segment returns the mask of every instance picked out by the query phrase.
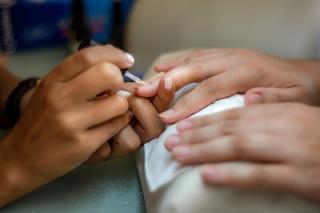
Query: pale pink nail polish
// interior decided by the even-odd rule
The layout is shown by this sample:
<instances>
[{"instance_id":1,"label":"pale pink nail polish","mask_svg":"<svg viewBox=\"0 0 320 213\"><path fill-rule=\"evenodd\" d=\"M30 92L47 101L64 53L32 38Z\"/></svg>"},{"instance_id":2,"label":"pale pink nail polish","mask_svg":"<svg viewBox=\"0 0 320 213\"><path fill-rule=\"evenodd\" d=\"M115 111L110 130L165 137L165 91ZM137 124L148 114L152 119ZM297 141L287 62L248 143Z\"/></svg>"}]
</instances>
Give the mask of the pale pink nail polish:
<instances>
[{"instance_id":1,"label":"pale pink nail polish","mask_svg":"<svg viewBox=\"0 0 320 213\"><path fill-rule=\"evenodd\" d=\"M134 58L130 53L126 53L127 58L127 62L130 64L134 64L135 63L135 59Z\"/></svg>"},{"instance_id":2,"label":"pale pink nail polish","mask_svg":"<svg viewBox=\"0 0 320 213\"><path fill-rule=\"evenodd\" d=\"M212 166L205 166L203 167L201 172L203 177L205 181L210 182L218 182L222 181L222 178L217 169Z\"/></svg>"},{"instance_id":3,"label":"pale pink nail polish","mask_svg":"<svg viewBox=\"0 0 320 213\"><path fill-rule=\"evenodd\" d=\"M158 115L163 118L168 118L175 115L176 113L177 112L173 109L170 109Z\"/></svg>"},{"instance_id":4,"label":"pale pink nail polish","mask_svg":"<svg viewBox=\"0 0 320 213\"><path fill-rule=\"evenodd\" d=\"M190 148L186 146L179 146L175 148L174 148L172 152L173 156L175 156L178 160L182 160L186 159L190 157L192 153Z\"/></svg>"},{"instance_id":5,"label":"pale pink nail polish","mask_svg":"<svg viewBox=\"0 0 320 213\"><path fill-rule=\"evenodd\" d=\"M171 78L169 77L170 78L166 78L164 81L164 86L167 91L171 91L173 86L173 83Z\"/></svg>"},{"instance_id":6,"label":"pale pink nail polish","mask_svg":"<svg viewBox=\"0 0 320 213\"><path fill-rule=\"evenodd\" d=\"M179 122L177 125L177 129L180 131L192 129L193 125L193 122L190 120L186 120Z\"/></svg>"},{"instance_id":7,"label":"pale pink nail polish","mask_svg":"<svg viewBox=\"0 0 320 213\"><path fill-rule=\"evenodd\" d=\"M256 94L252 94L249 99L250 104L254 104L263 103L263 98L261 94L254 93Z\"/></svg>"},{"instance_id":8,"label":"pale pink nail polish","mask_svg":"<svg viewBox=\"0 0 320 213\"><path fill-rule=\"evenodd\" d=\"M174 135L170 136L167 140L166 145L171 148L178 145L182 143L181 137L178 135Z\"/></svg>"}]
</instances>

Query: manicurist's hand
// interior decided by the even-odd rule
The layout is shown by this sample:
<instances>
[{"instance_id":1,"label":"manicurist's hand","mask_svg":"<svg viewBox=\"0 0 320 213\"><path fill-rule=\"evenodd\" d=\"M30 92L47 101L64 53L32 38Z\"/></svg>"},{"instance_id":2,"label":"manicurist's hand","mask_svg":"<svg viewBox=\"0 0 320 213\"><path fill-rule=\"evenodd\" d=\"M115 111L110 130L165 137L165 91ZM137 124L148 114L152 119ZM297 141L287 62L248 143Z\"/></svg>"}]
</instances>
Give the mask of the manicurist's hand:
<instances>
[{"instance_id":1,"label":"manicurist's hand","mask_svg":"<svg viewBox=\"0 0 320 213\"><path fill-rule=\"evenodd\" d=\"M203 179L211 184L244 188L265 188L290 192L320 203L320 129L319 125L320 115L320 109L300 104L266 104L240 109L235 109L213 115L182 121L177 125L179 134L167 138L166 145L173 155L175 159L185 165L194 164L208 164L202 168ZM243 162L236 164L229 164L235 161Z\"/></svg>"},{"instance_id":2,"label":"manicurist's hand","mask_svg":"<svg viewBox=\"0 0 320 213\"><path fill-rule=\"evenodd\" d=\"M200 83L196 88L187 95L179 100L171 109L161 115L166 123L173 123L185 118L196 112L218 99L224 98L237 93L246 93L245 100L247 105L261 103L293 101L317 105L320 103L319 93L320 89L319 83L320 77L319 69L320 65L319 61L304 61L284 59L275 57L265 54L250 50L236 49L207 49L192 51L168 62L154 67L159 72L165 72L164 77L172 78L178 89L192 82L196 82ZM147 97L155 93L156 83L152 83L138 89L137 94Z\"/></svg>"},{"instance_id":3,"label":"manicurist's hand","mask_svg":"<svg viewBox=\"0 0 320 213\"><path fill-rule=\"evenodd\" d=\"M117 49L109 46L100 46L86 49L66 59L41 81L24 110L21 119L0 144L0 207L16 199L42 185L72 170L84 162L107 141L128 125L130 118L128 114L128 102L126 98L115 94L122 87L123 81L120 69L132 66L132 61L129 56ZM97 95L103 93L108 94L103 98L97 98Z\"/></svg>"}]
</instances>

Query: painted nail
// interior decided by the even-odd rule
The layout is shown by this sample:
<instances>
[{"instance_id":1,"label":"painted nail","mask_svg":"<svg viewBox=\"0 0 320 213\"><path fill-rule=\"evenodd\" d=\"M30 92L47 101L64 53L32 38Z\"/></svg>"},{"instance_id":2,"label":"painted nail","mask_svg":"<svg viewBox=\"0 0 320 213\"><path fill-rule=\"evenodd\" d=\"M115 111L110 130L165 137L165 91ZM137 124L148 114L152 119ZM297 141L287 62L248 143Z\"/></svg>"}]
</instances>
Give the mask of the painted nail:
<instances>
[{"instance_id":1,"label":"painted nail","mask_svg":"<svg viewBox=\"0 0 320 213\"><path fill-rule=\"evenodd\" d=\"M205 166L203 167L201 172L203 177L205 181L210 182L217 182L222 181L222 178L220 174L219 176L219 173L216 168L215 168L211 166Z\"/></svg>"},{"instance_id":2,"label":"painted nail","mask_svg":"<svg viewBox=\"0 0 320 213\"><path fill-rule=\"evenodd\" d=\"M164 112L159 114L159 116L163 118L167 118L175 115L176 113L177 112L173 109L170 109Z\"/></svg>"},{"instance_id":3,"label":"painted nail","mask_svg":"<svg viewBox=\"0 0 320 213\"><path fill-rule=\"evenodd\" d=\"M132 95L133 94L129 92L124 90L121 90L117 92L118 97L119 96L126 97L126 98Z\"/></svg>"},{"instance_id":4,"label":"painted nail","mask_svg":"<svg viewBox=\"0 0 320 213\"><path fill-rule=\"evenodd\" d=\"M255 104L262 103L263 102L263 98L261 94L256 94L256 93L252 95L251 94L249 101L250 99L250 104Z\"/></svg>"},{"instance_id":5,"label":"painted nail","mask_svg":"<svg viewBox=\"0 0 320 213\"><path fill-rule=\"evenodd\" d=\"M173 155L178 159L184 159L190 157L192 153L190 147L186 146L179 146L175 148L174 148L172 152Z\"/></svg>"},{"instance_id":6,"label":"painted nail","mask_svg":"<svg viewBox=\"0 0 320 213\"><path fill-rule=\"evenodd\" d=\"M133 118L134 115L132 111L130 109L128 112L129 117L132 118Z\"/></svg>"},{"instance_id":7,"label":"painted nail","mask_svg":"<svg viewBox=\"0 0 320 213\"><path fill-rule=\"evenodd\" d=\"M140 84L142 85L137 88L137 89L141 91L142 90L146 90L148 91L153 90L158 88L160 81L160 79L157 79L157 80L146 82L144 83L146 84Z\"/></svg>"},{"instance_id":8,"label":"painted nail","mask_svg":"<svg viewBox=\"0 0 320 213\"><path fill-rule=\"evenodd\" d=\"M190 120L186 120L179 122L177 125L177 127L178 131L182 131L192 129L193 126L193 122Z\"/></svg>"},{"instance_id":9,"label":"painted nail","mask_svg":"<svg viewBox=\"0 0 320 213\"><path fill-rule=\"evenodd\" d=\"M107 44L106 47L110 48L114 48L114 46L110 44Z\"/></svg>"},{"instance_id":10,"label":"painted nail","mask_svg":"<svg viewBox=\"0 0 320 213\"><path fill-rule=\"evenodd\" d=\"M133 56L129 53L126 53L128 63L130 64L134 64L135 60Z\"/></svg>"},{"instance_id":11,"label":"painted nail","mask_svg":"<svg viewBox=\"0 0 320 213\"><path fill-rule=\"evenodd\" d=\"M169 77L170 78L166 78L164 81L164 86L167 91L171 91L173 86L173 83L171 78Z\"/></svg>"},{"instance_id":12,"label":"painted nail","mask_svg":"<svg viewBox=\"0 0 320 213\"><path fill-rule=\"evenodd\" d=\"M175 146L180 145L182 142L181 137L178 135L174 135L170 136L167 140L166 145L171 148Z\"/></svg>"}]
</instances>

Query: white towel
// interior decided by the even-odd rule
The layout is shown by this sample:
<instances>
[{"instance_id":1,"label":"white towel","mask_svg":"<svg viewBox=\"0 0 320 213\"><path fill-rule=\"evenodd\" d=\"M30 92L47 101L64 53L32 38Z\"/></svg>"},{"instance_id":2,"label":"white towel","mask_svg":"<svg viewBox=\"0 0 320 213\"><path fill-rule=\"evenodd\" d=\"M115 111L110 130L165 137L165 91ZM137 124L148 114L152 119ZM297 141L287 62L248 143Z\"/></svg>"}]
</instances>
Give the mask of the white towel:
<instances>
[{"instance_id":1,"label":"white towel","mask_svg":"<svg viewBox=\"0 0 320 213\"><path fill-rule=\"evenodd\" d=\"M164 145L166 139L171 135L177 133L175 125L169 125L166 129L160 136L159 138L153 140L149 143L144 146L145 164L145 172L146 178L149 188L151 192L155 191L165 184L169 182L182 172L189 168L183 168L175 161L173 159L170 153L166 149ZM242 95L235 95L226 99L219 100L200 111L192 116L190 117L197 117L211 114L224 111L225 110L237 107L244 107L244 100ZM177 96L177 98L185 93L180 92ZM187 91L186 88L182 91Z\"/></svg>"}]
</instances>

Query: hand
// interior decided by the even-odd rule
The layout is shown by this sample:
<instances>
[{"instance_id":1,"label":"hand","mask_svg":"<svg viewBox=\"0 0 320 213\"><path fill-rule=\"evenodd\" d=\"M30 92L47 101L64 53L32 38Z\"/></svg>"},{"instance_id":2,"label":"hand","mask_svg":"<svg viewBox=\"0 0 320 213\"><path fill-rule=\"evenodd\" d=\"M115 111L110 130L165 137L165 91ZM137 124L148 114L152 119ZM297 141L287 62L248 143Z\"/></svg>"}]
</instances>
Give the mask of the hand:
<instances>
[{"instance_id":1,"label":"hand","mask_svg":"<svg viewBox=\"0 0 320 213\"><path fill-rule=\"evenodd\" d=\"M189 94L179 100L171 109L166 112L161 114L165 122L170 123L174 123L191 115L218 99L224 98L237 93L246 93L245 98L246 105L261 103L280 102L294 101L312 104L319 104L319 82L316 82L320 72L317 72L317 78L313 72L307 72L311 65L306 66L307 62L283 59L249 50L235 49L209 49L207 50L196 50L173 60L167 63L156 66L157 71L166 72L165 78L168 77L172 78L178 89L192 82L199 82L200 84ZM146 97L153 94L155 90L154 82L138 89L137 94ZM318 62L310 62L310 64L315 64L320 67Z\"/></svg>"},{"instance_id":2,"label":"hand","mask_svg":"<svg viewBox=\"0 0 320 213\"><path fill-rule=\"evenodd\" d=\"M59 65L41 81L17 124L0 144L0 183L1 187L0 198L0 207L9 202L60 176L65 174L83 163L100 147L129 123L128 104L126 98L114 94L122 87L123 79L119 68L127 68L133 65L126 54L115 48L100 46L86 49L70 57ZM109 95L104 98L96 99L96 96L103 92Z\"/></svg>"},{"instance_id":3,"label":"hand","mask_svg":"<svg viewBox=\"0 0 320 213\"><path fill-rule=\"evenodd\" d=\"M320 109L300 104L275 104L271 105L267 104L240 109L236 109L199 118L182 121L176 125L180 134L169 137L166 143L167 148L172 151L173 157L184 165L206 163L202 170L202 176L206 182L218 185L248 188L266 188L291 192L314 201L320 202L320 133L319 129ZM229 164L236 161L246 163L234 164Z\"/></svg>"},{"instance_id":4,"label":"hand","mask_svg":"<svg viewBox=\"0 0 320 213\"><path fill-rule=\"evenodd\" d=\"M130 110L137 121L137 123L133 126L129 125L118 133L111 141L105 144L91 156L87 162L91 164L105 161L109 159L124 156L136 151L141 145L157 137L164 131L165 125L158 115L169 107L175 95L175 87L171 79L167 79L166 82L161 78L156 96L150 99L142 98L134 95L128 96L128 101ZM138 85L136 84L126 84L123 89L134 92Z\"/></svg>"}]
</instances>

